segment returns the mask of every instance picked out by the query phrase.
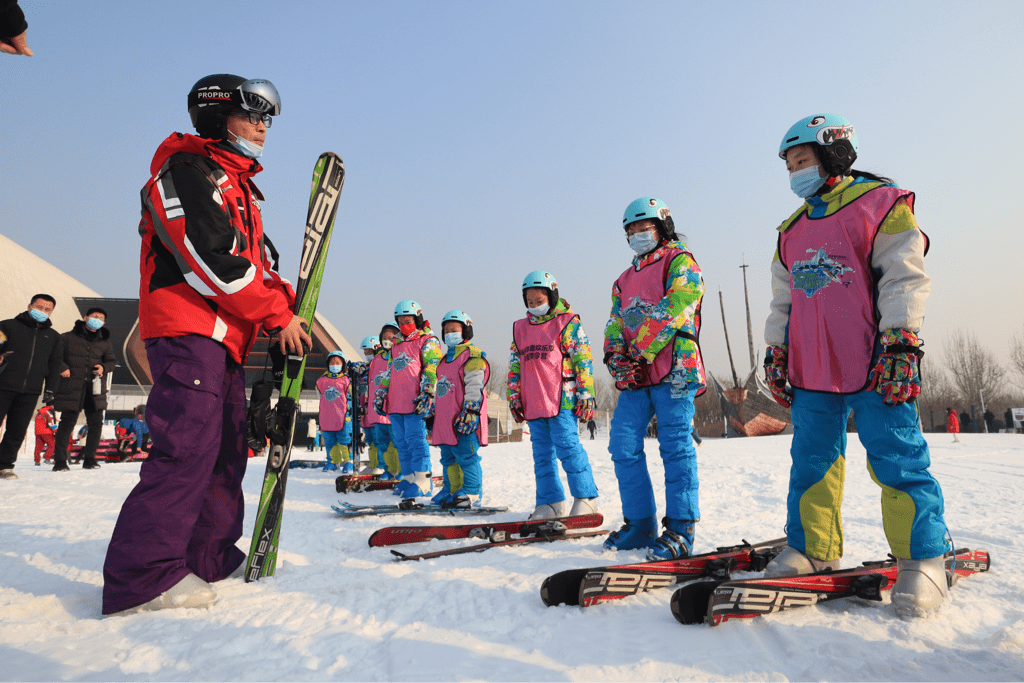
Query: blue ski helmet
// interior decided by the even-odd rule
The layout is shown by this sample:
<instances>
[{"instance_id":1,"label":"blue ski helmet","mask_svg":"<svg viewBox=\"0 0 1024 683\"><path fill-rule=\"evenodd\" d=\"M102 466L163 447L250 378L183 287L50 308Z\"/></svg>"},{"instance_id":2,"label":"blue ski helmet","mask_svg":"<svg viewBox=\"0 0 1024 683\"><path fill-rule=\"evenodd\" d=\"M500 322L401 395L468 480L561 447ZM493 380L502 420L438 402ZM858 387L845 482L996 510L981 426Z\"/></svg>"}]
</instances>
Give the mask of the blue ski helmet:
<instances>
[{"instance_id":1,"label":"blue ski helmet","mask_svg":"<svg viewBox=\"0 0 1024 683\"><path fill-rule=\"evenodd\" d=\"M394 312L395 320L400 315L410 315L415 317L415 322L417 329L422 329L424 325L424 318L421 306L415 300L403 300L396 305Z\"/></svg>"},{"instance_id":2,"label":"blue ski helmet","mask_svg":"<svg viewBox=\"0 0 1024 683\"><path fill-rule=\"evenodd\" d=\"M629 204L624 213L622 224L624 231L629 224L638 221L648 219L654 220L658 226L659 233L663 239L677 239L670 209L663 201L655 197L640 197Z\"/></svg>"},{"instance_id":3,"label":"blue ski helmet","mask_svg":"<svg viewBox=\"0 0 1024 683\"><path fill-rule=\"evenodd\" d=\"M366 351L374 351L378 348L380 344L378 336L367 336L362 340L361 345L361 350Z\"/></svg>"},{"instance_id":4,"label":"blue ski helmet","mask_svg":"<svg viewBox=\"0 0 1024 683\"><path fill-rule=\"evenodd\" d=\"M473 335L473 324L468 314L461 310L451 310L442 318L442 331L444 322L457 322L461 324L462 328L462 333L464 341L468 341L472 339Z\"/></svg>"},{"instance_id":5,"label":"blue ski helmet","mask_svg":"<svg viewBox=\"0 0 1024 683\"><path fill-rule=\"evenodd\" d=\"M392 329L394 335L400 335L400 330L394 320L390 320L383 325L378 336L378 340L383 340L385 332L388 328ZM387 342L381 341L381 348L390 349L392 344L390 340L385 341Z\"/></svg>"},{"instance_id":6,"label":"blue ski helmet","mask_svg":"<svg viewBox=\"0 0 1024 683\"><path fill-rule=\"evenodd\" d=\"M534 271L525 276L522 286L522 292L524 304L528 306L526 303L526 290L529 288L540 288L548 290L549 307L554 308L559 300L558 285L556 280L553 275L545 271Z\"/></svg>"},{"instance_id":7,"label":"blue ski helmet","mask_svg":"<svg viewBox=\"0 0 1024 683\"><path fill-rule=\"evenodd\" d=\"M788 149L805 144L814 144L818 146L819 156L822 165L830 176L847 175L856 159L859 148L859 140L853 125L844 117L832 114L820 114L807 117L794 124L785 135L779 149L779 155L784 161Z\"/></svg>"}]
</instances>

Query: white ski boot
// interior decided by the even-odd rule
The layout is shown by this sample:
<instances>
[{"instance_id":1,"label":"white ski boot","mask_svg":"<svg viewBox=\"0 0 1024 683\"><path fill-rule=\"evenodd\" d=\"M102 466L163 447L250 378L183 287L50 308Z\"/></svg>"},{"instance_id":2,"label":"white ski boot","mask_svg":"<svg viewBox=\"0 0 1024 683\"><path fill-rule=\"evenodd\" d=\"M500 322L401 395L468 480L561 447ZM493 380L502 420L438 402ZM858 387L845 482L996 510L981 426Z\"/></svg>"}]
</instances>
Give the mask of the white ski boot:
<instances>
[{"instance_id":1,"label":"white ski boot","mask_svg":"<svg viewBox=\"0 0 1024 683\"><path fill-rule=\"evenodd\" d=\"M540 520L561 518L565 516L566 506L565 500L554 503L538 505L528 519L531 520Z\"/></svg>"},{"instance_id":2,"label":"white ski boot","mask_svg":"<svg viewBox=\"0 0 1024 683\"><path fill-rule=\"evenodd\" d=\"M898 616L903 619L932 616L940 611L949 600L949 580L945 565L944 555L921 560L897 559L898 574L892 593L892 603Z\"/></svg>"},{"instance_id":3,"label":"white ski boot","mask_svg":"<svg viewBox=\"0 0 1024 683\"><path fill-rule=\"evenodd\" d=\"M588 515L593 514L599 514L596 498L575 498L571 509L568 516Z\"/></svg>"},{"instance_id":4,"label":"white ski boot","mask_svg":"<svg viewBox=\"0 0 1024 683\"><path fill-rule=\"evenodd\" d=\"M811 557L791 547L787 547L766 566L764 578L774 578L807 574L830 568L837 571L840 567L840 560L823 560Z\"/></svg>"},{"instance_id":5,"label":"white ski boot","mask_svg":"<svg viewBox=\"0 0 1024 683\"><path fill-rule=\"evenodd\" d=\"M190 573L176 584L153 599L139 606L109 615L110 616L121 616L146 611L180 608L203 608L214 604L217 599L216 592L212 586L194 574Z\"/></svg>"}]
</instances>

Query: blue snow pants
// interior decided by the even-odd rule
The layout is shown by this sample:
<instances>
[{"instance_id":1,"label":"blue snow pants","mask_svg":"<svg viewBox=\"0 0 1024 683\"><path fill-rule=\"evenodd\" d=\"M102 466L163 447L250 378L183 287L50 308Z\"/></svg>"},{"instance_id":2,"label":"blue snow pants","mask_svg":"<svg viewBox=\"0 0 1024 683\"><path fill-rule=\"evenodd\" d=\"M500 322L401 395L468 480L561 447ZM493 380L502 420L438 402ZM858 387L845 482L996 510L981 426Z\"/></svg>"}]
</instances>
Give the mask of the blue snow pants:
<instances>
[{"instance_id":1,"label":"blue snow pants","mask_svg":"<svg viewBox=\"0 0 1024 683\"><path fill-rule=\"evenodd\" d=\"M929 450L918 426L918 406L916 402L888 407L876 391L866 390L850 395L828 394L795 389L792 416L794 434L791 449L792 463L787 508L787 536L789 545L813 557L828 560L839 559L843 553L843 536L841 512L845 474L846 426L851 409L855 411L858 435L867 452L867 465L871 478L882 488L881 501L883 528L893 556L903 559L926 559L942 555L948 548L942 490L928 470L930 463Z\"/></svg>"},{"instance_id":2,"label":"blue snow pants","mask_svg":"<svg viewBox=\"0 0 1024 683\"><path fill-rule=\"evenodd\" d=\"M671 519L699 522L698 479L696 453L691 436L691 428L694 411L693 397L690 391L679 397L672 397L672 384L667 382L650 387L621 392L611 423L609 446L619 487L623 517L630 519L642 519L658 516L652 484L647 466L644 442L652 416L657 416L658 436L660 454L664 464L666 500L666 516Z\"/></svg>"},{"instance_id":3,"label":"blue snow pants","mask_svg":"<svg viewBox=\"0 0 1024 683\"><path fill-rule=\"evenodd\" d=\"M351 442L351 428L347 426L345 429L336 431L328 431L324 430L321 432L325 447L327 459L336 464L340 464L340 462L349 460L349 449ZM335 445L345 449L337 451L338 459L335 463Z\"/></svg>"},{"instance_id":4,"label":"blue snow pants","mask_svg":"<svg viewBox=\"0 0 1024 683\"><path fill-rule=\"evenodd\" d=\"M431 472L429 446L426 439L427 431L423 417L414 413L409 415L397 414L388 414L391 423L392 439L398 451L402 476L410 475L414 472Z\"/></svg>"},{"instance_id":5,"label":"blue snow pants","mask_svg":"<svg viewBox=\"0 0 1024 683\"><path fill-rule=\"evenodd\" d=\"M555 417L529 420L534 463L534 469L537 486L536 506L565 501L565 495L556 464L556 456L566 473L570 492L574 498L593 498L599 495L587 454L580 442L574 413L569 409L562 409Z\"/></svg>"},{"instance_id":6,"label":"blue snow pants","mask_svg":"<svg viewBox=\"0 0 1024 683\"><path fill-rule=\"evenodd\" d=\"M391 424L379 423L374 425L372 433L373 443L377 449L378 457L378 465L388 473L396 476L399 472L391 472L389 466L386 461L385 454L393 447L397 450L397 446L394 445Z\"/></svg>"},{"instance_id":7,"label":"blue snow pants","mask_svg":"<svg viewBox=\"0 0 1024 683\"><path fill-rule=\"evenodd\" d=\"M458 435L458 442L455 446L440 444L442 472L447 473L448 467L457 463L462 470L463 482L461 493L469 495L482 495L482 475L481 458L478 453L479 449L479 441L477 433L467 435ZM453 495L461 491L451 491Z\"/></svg>"}]
</instances>

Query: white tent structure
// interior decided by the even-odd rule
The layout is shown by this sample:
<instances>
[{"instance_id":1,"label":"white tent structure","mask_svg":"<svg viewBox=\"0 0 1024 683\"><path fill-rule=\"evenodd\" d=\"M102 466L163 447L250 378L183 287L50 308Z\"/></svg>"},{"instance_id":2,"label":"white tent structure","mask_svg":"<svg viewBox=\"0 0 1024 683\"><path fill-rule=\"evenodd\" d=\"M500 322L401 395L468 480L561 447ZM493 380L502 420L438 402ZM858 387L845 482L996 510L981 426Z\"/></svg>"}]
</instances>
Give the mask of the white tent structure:
<instances>
[{"instance_id":1,"label":"white tent structure","mask_svg":"<svg viewBox=\"0 0 1024 683\"><path fill-rule=\"evenodd\" d=\"M60 333L70 331L81 316L73 297L101 297L98 293L8 238L0 233L0 319L9 319L26 310L33 295L43 293L53 296L57 303L51 317L53 329Z\"/></svg>"}]
</instances>

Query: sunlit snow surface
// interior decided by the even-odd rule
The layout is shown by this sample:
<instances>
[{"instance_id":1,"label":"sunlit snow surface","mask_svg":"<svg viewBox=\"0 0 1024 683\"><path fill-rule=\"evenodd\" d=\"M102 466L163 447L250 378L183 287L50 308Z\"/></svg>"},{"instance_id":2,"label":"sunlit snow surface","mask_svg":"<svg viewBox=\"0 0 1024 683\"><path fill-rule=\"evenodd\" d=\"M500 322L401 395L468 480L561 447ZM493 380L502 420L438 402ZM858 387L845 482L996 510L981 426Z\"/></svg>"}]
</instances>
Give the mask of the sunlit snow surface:
<instances>
[{"instance_id":1,"label":"sunlit snow surface","mask_svg":"<svg viewBox=\"0 0 1024 683\"><path fill-rule=\"evenodd\" d=\"M0 482L0 677L4 680L704 680L1022 680L1024 673L1024 436L966 434L957 445L945 434L930 436L934 472L945 492L947 521L957 546L990 550L993 571L960 581L944 616L906 623L895 617L889 604L847 600L714 628L678 625L669 611L670 588L588 609L543 607L538 591L544 577L564 569L636 561L640 554L603 552L600 538L494 550L415 563L394 561L388 549L367 547L370 532L385 525L446 522L432 517L340 519L329 507L335 501L334 474L302 468L290 471L277 575L250 585L233 578L217 584L219 603L207 610L172 610L101 619L102 559L122 501L136 482L140 464L106 464L99 470L57 474L31 464L32 435L16 469L21 479ZM702 519L697 528L696 553L743 540L758 541L783 535L790 437L706 440L699 450ZM879 509L879 490L866 473L864 450L851 434L844 507L846 566L886 556ZM512 511L489 519L517 519L532 511L534 490L530 444L495 444L483 450L485 504L507 505ZM584 440L600 487L607 528L617 528L622 519L607 440ZM238 543L246 551L265 461L252 459L246 478L246 535ZM388 493L376 492L346 496L353 502L394 502ZM653 480L663 479L655 441L648 441ZM437 542L404 547L412 552L443 547ZM432 449L435 471L439 471L438 450ZM299 447L294 458L310 457ZM663 492L656 492L663 516Z\"/></svg>"}]
</instances>

